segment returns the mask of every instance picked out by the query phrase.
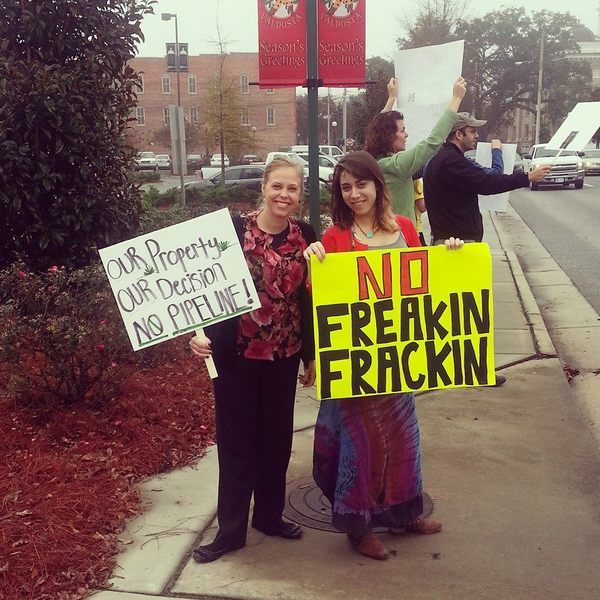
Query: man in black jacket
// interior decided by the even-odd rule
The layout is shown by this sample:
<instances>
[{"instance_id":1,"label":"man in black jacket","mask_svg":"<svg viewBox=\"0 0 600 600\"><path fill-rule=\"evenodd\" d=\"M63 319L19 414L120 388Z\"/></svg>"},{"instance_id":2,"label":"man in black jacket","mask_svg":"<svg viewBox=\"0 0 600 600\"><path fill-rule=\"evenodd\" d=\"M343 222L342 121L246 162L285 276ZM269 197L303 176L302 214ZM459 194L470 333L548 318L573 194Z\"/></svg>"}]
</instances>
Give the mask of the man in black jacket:
<instances>
[{"instance_id":1,"label":"man in black jacket","mask_svg":"<svg viewBox=\"0 0 600 600\"><path fill-rule=\"evenodd\" d=\"M478 194L487 195L500 193L528 186L530 181L539 181L551 170L549 165L541 166L528 173L520 173L509 175L496 173L480 168L464 157L464 152L475 148L479 137L477 129L487 121L475 119L468 113L458 113L456 121L446 141L438 152L427 164L424 179L424 194L432 235L432 244L441 243L449 237L458 237L466 241L480 242L483 237L483 223L478 203Z\"/></svg>"},{"instance_id":2,"label":"man in black jacket","mask_svg":"<svg viewBox=\"0 0 600 600\"><path fill-rule=\"evenodd\" d=\"M484 125L487 121L475 119L468 113L458 113L456 121L446 141L438 152L427 164L424 177L424 189L425 201L432 233L431 245L442 244L448 237L457 237L469 242L480 242L483 237L483 222L478 203L478 194L490 195L528 186L530 181L540 181L550 170L550 166L546 165L537 168L529 173L501 174L488 169L484 169L465 158L464 152L475 148L479 137L477 128ZM497 373L495 386L502 385L507 379L502 375Z\"/></svg>"}]
</instances>

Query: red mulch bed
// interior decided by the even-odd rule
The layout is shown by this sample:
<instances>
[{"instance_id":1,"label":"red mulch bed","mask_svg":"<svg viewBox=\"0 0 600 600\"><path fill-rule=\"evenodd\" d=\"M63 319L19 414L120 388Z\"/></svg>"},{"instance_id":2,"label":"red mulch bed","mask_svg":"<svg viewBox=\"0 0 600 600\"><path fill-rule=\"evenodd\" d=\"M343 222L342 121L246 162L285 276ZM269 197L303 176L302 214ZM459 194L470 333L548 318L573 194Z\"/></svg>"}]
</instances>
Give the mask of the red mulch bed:
<instances>
[{"instance_id":1,"label":"red mulch bed","mask_svg":"<svg viewBox=\"0 0 600 600\"><path fill-rule=\"evenodd\" d=\"M12 600L75 600L106 584L115 566L119 535L127 521L143 509L134 484L142 478L194 462L207 446L214 443L214 404L211 384L202 361L183 351L174 340L169 359L159 367L130 373L119 398L102 406L50 407L24 408L6 400L0 402L0 597ZM0 365L0 390L4 387Z\"/></svg>"}]
</instances>

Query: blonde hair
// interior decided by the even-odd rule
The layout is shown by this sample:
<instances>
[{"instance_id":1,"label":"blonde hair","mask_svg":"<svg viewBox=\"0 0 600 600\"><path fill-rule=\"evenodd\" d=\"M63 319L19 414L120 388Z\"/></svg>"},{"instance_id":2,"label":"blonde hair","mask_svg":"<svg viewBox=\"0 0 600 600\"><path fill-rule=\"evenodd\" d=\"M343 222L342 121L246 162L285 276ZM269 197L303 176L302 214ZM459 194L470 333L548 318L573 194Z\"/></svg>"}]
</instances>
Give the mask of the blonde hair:
<instances>
[{"instance_id":1,"label":"blonde hair","mask_svg":"<svg viewBox=\"0 0 600 600\"><path fill-rule=\"evenodd\" d=\"M294 169L298 177L300 196L301 201L303 197L304 185L303 186L304 177L304 168L302 163L287 156L282 154L283 155L276 155L270 163L266 166L262 181L262 185L265 186L269 181L271 174L276 170L280 168L290 168Z\"/></svg>"}]
</instances>

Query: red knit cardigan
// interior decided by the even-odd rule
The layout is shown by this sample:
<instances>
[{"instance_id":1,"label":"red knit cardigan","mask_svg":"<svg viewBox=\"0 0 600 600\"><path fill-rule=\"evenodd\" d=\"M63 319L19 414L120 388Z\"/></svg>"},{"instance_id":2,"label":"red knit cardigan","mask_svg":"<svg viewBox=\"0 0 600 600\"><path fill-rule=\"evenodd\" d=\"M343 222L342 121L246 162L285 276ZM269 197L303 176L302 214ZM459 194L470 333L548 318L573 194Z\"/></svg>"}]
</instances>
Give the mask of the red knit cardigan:
<instances>
[{"instance_id":1,"label":"red knit cardigan","mask_svg":"<svg viewBox=\"0 0 600 600\"><path fill-rule=\"evenodd\" d=\"M354 238L354 246L352 245L353 235L351 228L343 229L335 225L325 231L322 238L322 242L326 252L343 252L356 250L357 251L367 250L368 246ZM395 218L402 231L408 247L416 247L421 246L420 239L412 221L406 217L396 214Z\"/></svg>"}]
</instances>

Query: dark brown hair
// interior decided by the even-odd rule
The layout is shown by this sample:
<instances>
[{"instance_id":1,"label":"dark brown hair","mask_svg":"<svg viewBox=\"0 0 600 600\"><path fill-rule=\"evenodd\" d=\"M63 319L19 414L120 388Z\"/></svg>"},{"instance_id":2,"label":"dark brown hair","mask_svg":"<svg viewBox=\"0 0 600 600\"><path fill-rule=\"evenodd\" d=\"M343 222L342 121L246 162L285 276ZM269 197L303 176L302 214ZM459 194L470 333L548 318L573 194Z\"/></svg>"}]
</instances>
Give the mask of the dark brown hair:
<instances>
[{"instance_id":1,"label":"dark brown hair","mask_svg":"<svg viewBox=\"0 0 600 600\"><path fill-rule=\"evenodd\" d=\"M391 201L387 191L383 174L375 158L366 151L356 151L348 154L341 158L334 170L332 185L332 216L334 224L344 229L351 227L354 220L354 214L352 210L345 202L342 195L340 178L342 173L346 171L358 179L365 181L373 181L376 188L375 213L375 226L379 229L389 232L397 231L398 227L391 206Z\"/></svg>"},{"instance_id":2,"label":"dark brown hair","mask_svg":"<svg viewBox=\"0 0 600 600\"><path fill-rule=\"evenodd\" d=\"M380 113L374 117L369 126L366 135L364 149L377 159L381 158L393 152L393 143L396 137L397 131L397 121L405 119L403 115L400 111L387 111L389 112Z\"/></svg>"}]
</instances>

